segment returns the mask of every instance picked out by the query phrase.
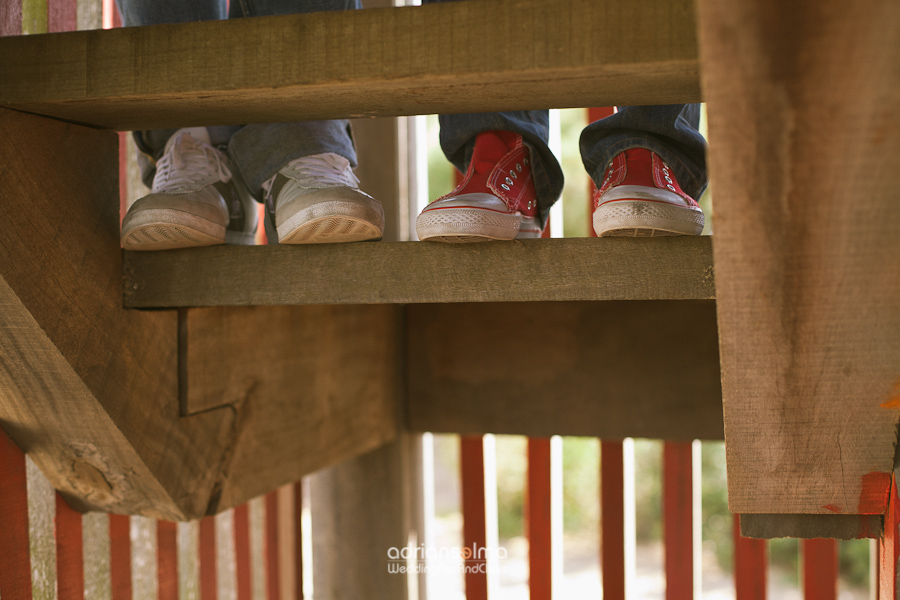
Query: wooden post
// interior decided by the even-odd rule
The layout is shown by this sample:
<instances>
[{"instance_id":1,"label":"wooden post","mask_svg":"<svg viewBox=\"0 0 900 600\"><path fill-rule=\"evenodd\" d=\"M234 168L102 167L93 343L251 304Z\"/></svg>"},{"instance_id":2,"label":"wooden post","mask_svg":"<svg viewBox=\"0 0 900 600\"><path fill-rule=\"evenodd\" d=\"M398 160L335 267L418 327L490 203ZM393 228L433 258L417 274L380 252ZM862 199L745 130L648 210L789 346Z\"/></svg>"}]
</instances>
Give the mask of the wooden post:
<instances>
[{"instance_id":1,"label":"wooden post","mask_svg":"<svg viewBox=\"0 0 900 600\"><path fill-rule=\"evenodd\" d=\"M709 115L710 169L715 192L714 249L728 470L729 504L733 513L884 514L892 480L900 403L900 268L899 204L897 197L900 108L900 3L751 0L697 2L702 73Z\"/></svg>"},{"instance_id":2,"label":"wooden post","mask_svg":"<svg viewBox=\"0 0 900 600\"><path fill-rule=\"evenodd\" d=\"M178 572L177 523L160 519L157 523L157 563L158 585L158 600L178 600L178 589L179 579Z\"/></svg>"},{"instance_id":3,"label":"wooden post","mask_svg":"<svg viewBox=\"0 0 900 600\"><path fill-rule=\"evenodd\" d=\"M82 515L71 508L57 492L56 496L55 529L58 594L58 600L81 600L85 598L84 552Z\"/></svg>"},{"instance_id":4,"label":"wooden post","mask_svg":"<svg viewBox=\"0 0 900 600\"><path fill-rule=\"evenodd\" d=\"M896 482L892 482L890 499L888 509L885 515L884 536L878 541L877 584L877 600L895 600L900 597L898 570L898 561L900 561L900 503L898 497Z\"/></svg>"},{"instance_id":5,"label":"wooden post","mask_svg":"<svg viewBox=\"0 0 900 600\"><path fill-rule=\"evenodd\" d=\"M835 539L804 539L801 546L804 600L837 600L838 566L838 546Z\"/></svg>"},{"instance_id":6,"label":"wooden post","mask_svg":"<svg viewBox=\"0 0 900 600\"><path fill-rule=\"evenodd\" d=\"M112 596L112 600L132 600L132 592L131 549L130 526L130 517L121 515L109 515L109 532L110 542L109 546L110 558L110 576Z\"/></svg>"},{"instance_id":7,"label":"wooden post","mask_svg":"<svg viewBox=\"0 0 900 600\"><path fill-rule=\"evenodd\" d=\"M32 595L31 568L29 544L27 488L25 457L19 448L0 429L0 594L3 594L3 599L24 600L30 599Z\"/></svg>"}]
</instances>

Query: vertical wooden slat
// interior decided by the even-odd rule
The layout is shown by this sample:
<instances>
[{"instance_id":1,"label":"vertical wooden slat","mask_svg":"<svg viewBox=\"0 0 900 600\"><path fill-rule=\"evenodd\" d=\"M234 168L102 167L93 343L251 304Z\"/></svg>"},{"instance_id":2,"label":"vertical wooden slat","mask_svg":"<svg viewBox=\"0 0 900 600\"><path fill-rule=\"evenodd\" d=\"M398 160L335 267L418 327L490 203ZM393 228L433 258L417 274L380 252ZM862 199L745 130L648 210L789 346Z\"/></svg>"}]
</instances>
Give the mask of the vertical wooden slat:
<instances>
[{"instance_id":1,"label":"vertical wooden slat","mask_svg":"<svg viewBox=\"0 0 900 600\"><path fill-rule=\"evenodd\" d=\"M19 448L0 430L0 596L5 600L30 600L32 594L31 567L29 545L27 483L25 457Z\"/></svg>"},{"instance_id":2,"label":"vertical wooden slat","mask_svg":"<svg viewBox=\"0 0 900 600\"><path fill-rule=\"evenodd\" d=\"M277 490L269 493L265 496L265 552L267 587L267 600L280 600L279 549L279 529L278 498Z\"/></svg>"},{"instance_id":3,"label":"vertical wooden slat","mask_svg":"<svg viewBox=\"0 0 900 600\"><path fill-rule=\"evenodd\" d=\"M735 515L733 528L736 600L762 600L766 599L767 574L767 544L765 540L744 538L740 533L739 515Z\"/></svg>"},{"instance_id":4,"label":"vertical wooden slat","mask_svg":"<svg viewBox=\"0 0 900 600\"><path fill-rule=\"evenodd\" d=\"M217 600L218 595L217 580L217 569L216 526L214 517L206 517L200 520L199 529L199 568L200 590L200 600Z\"/></svg>"},{"instance_id":5,"label":"vertical wooden slat","mask_svg":"<svg viewBox=\"0 0 900 600\"><path fill-rule=\"evenodd\" d=\"M806 539L802 541L803 581L804 600L836 600L837 596L838 566L838 548L837 541L833 539Z\"/></svg>"},{"instance_id":6,"label":"vertical wooden slat","mask_svg":"<svg viewBox=\"0 0 900 600\"><path fill-rule=\"evenodd\" d=\"M55 32L72 31L77 29L77 0L48 0L48 31L52 33Z\"/></svg>"},{"instance_id":7,"label":"vertical wooden slat","mask_svg":"<svg viewBox=\"0 0 900 600\"><path fill-rule=\"evenodd\" d=\"M625 525L624 502L624 453L622 440L602 440L601 445L601 559L603 594L604 600L625 600Z\"/></svg>"},{"instance_id":8,"label":"vertical wooden slat","mask_svg":"<svg viewBox=\"0 0 900 600\"><path fill-rule=\"evenodd\" d=\"M666 587L666 600L679 600L692 598L694 593L693 536L692 472L693 468L692 451L693 444L689 442L665 442L663 476L664 494L663 505Z\"/></svg>"},{"instance_id":9,"label":"vertical wooden slat","mask_svg":"<svg viewBox=\"0 0 900 600\"><path fill-rule=\"evenodd\" d=\"M303 480L294 483L294 506L295 556L294 567L296 575L296 588L295 592L297 600L303 600L303 528L302 524L303 514Z\"/></svg>"},{"instance_id":10,"label":"vertical wooden slat","mask_svg":"<svg viewBox=\"0 0 900 600\"><path fill-rule=\"evenodd\" d=\"M234 531L236 564L237 600L252 600L252 594L249 521L249 507L245 504L234 508Z\"/></svg>"},{"instance_id":11,"label":"vertical wooden slat","mask_svg":"<svg viewBox=\"0 0 900 600\"><path fill-rule=\"evenodd\" d=\"M528 438L528 465L526 523L526 530L529 543L529 591L531 600L550 600L552 595L551 490L551 453L550 438ZM549 226L543 233L549 233Z\"/></svg>"},{"instance_id":12,"label":"vertical wooden slat","mask_svg":"<svg viewBox=\"0 0 900 600\"><path fill-rule=\"evenodd\" d=\"M18 35L22 33L22 0L4 0L0 5L0 36Z\"/></svg>"},{"instance_id":13,"label":"vertical wooden slat","mask_svg":"<svg viewBox=\"0 0 900 600\"><path fill-rule=\"evenodd\" d=\"M897 588L898 581L897 572L898 558L900 558L900 503L898 503L898 494L896 481L892 481L890 498L884 520L884 537L878 541L878 558L877 567L878 581L877 596L878 600L896 600L899 596Z\"/></svg>"},{"instance_id":14,"label":"vertical wooden slat","mask_svg":"<svg viewBox=\"0 0 900 600\"><path fill-rule=\"evenodd\" d=\"M485 490L484 455L483 437L479 436L460 436L460 451L464 548L486 548ZM486 573L481 573L479 569L467 569L465 575L465 591L467 600L487 600L487 580ZM477 565L474 560L466 561L466 567Z\"/></svg>"},{"instance_id":15,"label":"vertical wooden slat","mask_svg":"<svg viewBox=\"0 0 900 600\"><path fill-rule=\"evenodd\" d=\"M81 514L71 508L68 504L60 495L56 493L56 515L55 520L57 567L58 600L83 600L85 596L85 586L83 552L83 531Z\"/></svg>"},{"instance_id":16,"label":"vertical wooden slat","mask_svg":"<svg viewBox=\"0 0 900 600\"><path fill-rule=\"evenodd\" d=\"M109 519L110 557L110 577L113 600L132 600L131 556L130 520L128 516L110 514Z\"/></svg>"},{"instance_id":17,"label":"vertical wooden slat","mask_svg":"<svg viewBox=\"0 0 900 600\"><path fill-rule=\"evenodd\" d=\"M175 522L161 520L157 521L157 566L158 600L178 600L178 575L177 552L177 526Z\"/></svg>"}]
</instances>

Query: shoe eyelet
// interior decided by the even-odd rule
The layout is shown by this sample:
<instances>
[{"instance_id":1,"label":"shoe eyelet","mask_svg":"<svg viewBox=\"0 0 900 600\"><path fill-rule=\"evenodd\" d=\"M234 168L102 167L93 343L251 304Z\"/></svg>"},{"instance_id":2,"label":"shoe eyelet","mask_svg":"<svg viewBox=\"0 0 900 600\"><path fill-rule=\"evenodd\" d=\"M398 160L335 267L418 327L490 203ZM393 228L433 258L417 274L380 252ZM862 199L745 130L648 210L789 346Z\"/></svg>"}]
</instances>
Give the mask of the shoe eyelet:
<instances>
[{"instance_id":1,"label":"shoe eyelet","mask_svg":"<svg viewBox=\"0 0 900 600\"><path fill-rule=\"evenodd\" d=\"M511 169L509 172L511 176L515 179L517 179L517 175L515 171Z\"/></svg>"},{"instance_id":2,"label":"shoe eyelet","mask_svg":"<svg viewBox=\"0 0 900 600\"><path fill-rule=\"evenodd\" d=\"M520 173L522 170L522 165L518 163L516 164L516 168Z\"/></svg>"},{"instance_id":3,"label":"shoe eyelet","mask_svg":"<svg viewBox=\"0 0 900 600\"><path fill-rule=\"evenodd\" d=\"M528 158L524 158L523 160L523 164L526 165L528 165Z\"/></svg>"},{"instance_id":4,"label":"shoe eyelet","mask_svg":"<svg viewBox=\"0 0 900 600\"><path fill-rule=\"evenodd\" d=\"M506 184L502 184L501 186L504 190L509 191L510 189Z\"/></svg>"},{"instance_id":5,"label":"shoe eyelet","mask_svg":"<svg viewBox=\"0 0 900 600\"><path fill-rule=\"evenodd\" d=\"M674 192L676 191L673 185L670 184L666 186L668 189Z\"/></svg>"},{"instance_id":6,"label":"shoe eyelet","mask_svg":"<svg viewBox=\"0 0 900 600\"><path fill-rule=\"evenodd\" d=\"M513 184L513 180L508 177L506 177L505 182L506 180L506 184L512 186Z\"/></svg>"},{"instance_id":7,"label":"shoe eyelet","mask_svg":"<svg viewBox=\"0 0 900 600\"><path fill-rule=\"evenodd\" d=\"M672 184L673 182L671 178L667 175L666 174L665 179L669 184Z\"/></svg>"}]
</instances>

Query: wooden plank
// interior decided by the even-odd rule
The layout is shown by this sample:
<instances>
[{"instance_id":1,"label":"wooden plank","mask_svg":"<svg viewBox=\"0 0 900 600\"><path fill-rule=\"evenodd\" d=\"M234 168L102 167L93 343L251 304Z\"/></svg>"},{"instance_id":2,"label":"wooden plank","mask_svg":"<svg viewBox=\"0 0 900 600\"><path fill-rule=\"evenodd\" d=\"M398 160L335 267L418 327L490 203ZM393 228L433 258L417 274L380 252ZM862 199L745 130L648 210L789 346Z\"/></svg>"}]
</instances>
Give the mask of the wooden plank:
<instances>
[{"instance_id":1,"label":"wooden plank","mask_svg":"<svg viewBox=\"0 0 900 600\"><path fill-rule=\"evenodd\" d=\"M703 237L631 239L620 238L529 240L483 244L383 243L253 247L222 246L160 252L125 252L126 306L136 308L201 306L360 303L496 302L515 301L709 299L716 297L710 238Z\"/></svg>"},{"instance_id":2,"label":"wooden plank","mask_svg":"<svg viewBox=\"0 0 900 600\"><path fill-rule=\"evenodd\" d=\"M625 522L624 499L624 458L623 441L619 440L601 440L601 498L601 574L603 590L603 597L612 600L626 600L625 566Z\"/></svg>"},{"instance_id":3,"label":"wooden plank","mask_svg":"<svg viewBox=\"0 0 900 600\"><path fill-rule=\"evenodd\" d=\"M536 303L506 304L408 305L408 424L412 431L518 434L539 437L570 435L616 438L628 436L678 440L723 439L714 304L709 301L674 302Z\"/></svg>"},{"instance_id":4,"label":"wooden plank","mask_svg":"<svg viewBox=\"0 0 900 600\"><path fill-rule=\"evenodd\" d=\"M663 515L665 556L666 596L668 600L688 599L694 596L693 534L692 473L693 465L692 442L674 442L666 441L663 448Z\"/></svg>"},{"instance_id":5,"label":"wooden plank","mask_svg":"<svg viewBox=\"0 0 900 600\"><path fill-rule=\"evenodd\" d=\"M224 406L235 413L234 443L225 459L227 467L214 499L214 510L229 508L324 467L377 448L396 437L399 384L399 309L389 306L308 306L300 307L274 307L193 309L186 311L186 414L201 414Z\"/></svg>"},{"instance_id":6,"label":"wooden plank","mask_svg":"<svg viewBox=\"0 0 900 600\"><path fill-rule=\"evenodd\" d=\"M0 591L3 595L3 599L21 600L32 599L31 565L29 545L27 482L25 456L17 446L0 429Z\"/></svg>"},{"instance_id":7,"label":"wooden plank","mask_svg":"<svg viewBox=\"0 0 900 600\"><path fill-rule=\"evenodd\" d=\"M734 515L733 524L735 596L736 600L766 600L768 569L767 542L763 540L745 538L741 534L740 515Z\"/></svg>"},{"instance_id":8,"label":"wooden plank","mask_svg":"<svg viewBox=\"0 0 900 600\"><path fill-rule=\"evenodd\" d=\"M231 411L225 410L183 419L178 416L176 373L176 315L172 312L125 311L121 305L121 254L119 249L115 135L0 109L0 188L5 192L0 211L0 417L12 439L30 455L52 483L78 509L98 509L183 519L205 513L234 424Z\"/></svg>"},{"instance_id":9,"label":"wooden plank","mask_svg":"<svg viewBox=\"0 0 900 600\"><path fill-rule=\"evenodd\" d=\"M529 574L528 583L530 600L551 600L553 586L552 571L551 494L551 457L550 438L529 438L527 452L528 459L527 476L527 505L526 524L529 549Z\"/></svg>"},{"instance_id":10,"label":"wooden plank","mask_svg":"<svg viewBox=\"0 0 900 600\"><path fill-rule=\"evenodd\" d=\"M624 0L562 0L549 4L541 0L499 0L491 3L438 4L422 7L317 13L135 28L0 42L0 55L8 57L0 67L0 105L100 127L122 130L164 127L303 120L355 116L378 116L593 106L597 104L663 104L700 100L695 27L691 1L650 0L637 4ZM496 27L511 17L516 14L516 27Z\"/></svg>"},{"instance_id":11,"label":"wooden plank","mask_svg":"<svg viewBox=\"0 0 900 600\"><path fill-rule=\"evenodd\" d=\"M875 539L882 537L884 529L884 515L840 515L830 514L818 515L802 514L798 515L784 514L742 514L740 519L742 535L749 538L768 539L789 537L805 539L822 538L845 539L845 540L866 538Z\"/></svg>"},{"instance_id":12,"label":"wooden plank","mask_svg":"<svg viewBox=\"0 0 900 600\"><path fill-rule=\"evenodd\" d=\"M83 536L82 515L71 508L65 500L57 492L56 497L55 526L57 581L57 588L58 600L84 600L85 596L84 546Z\"/></svg>"},{"instance_id":13,"label":"wooden plank","mask_svg":"<svg viewBox=\"0 0 900 600\"><path fill-rule=\"evenodd\" d=\"M460 458L461 504L463 520L463 546L470 549L487 548L485 489L484 442L482 436L460 436ZM466 567L464 575L466 600L486 600L488 596L487 577L486 569L483 573L478 569L478 562L472 558L467 559L463 553L465 567L473 566L472 570Z\"/></svg>"},{"instance_id":14,"label":"wooden plank","mask_svg":"<svg viewBox=\"0 0 900 600\"><path fill-rule=\"evenodd\" d=\"M892 134L900 120L900 3L837 3L814 0L786 3L774 0L728 2L698 1L704 86L709 102L710 167L716 195L714 243L727 447L729 502L734 513L881 514L885 512L894 463L900 395L900 268L899 206L895 178L900 137Z\"/></svg>"},{"instance_id":15,"label":"wooden plank","mask_svg":"<svg viewBox=\"0 0 900 600\"><path fill-rule=\"evenodd\" d=\"M801 547L802 559L804 600L837 600L838 584L838 549L837 542L833 539L812 539L803 541Z\"/></svg>"}]
</instances>

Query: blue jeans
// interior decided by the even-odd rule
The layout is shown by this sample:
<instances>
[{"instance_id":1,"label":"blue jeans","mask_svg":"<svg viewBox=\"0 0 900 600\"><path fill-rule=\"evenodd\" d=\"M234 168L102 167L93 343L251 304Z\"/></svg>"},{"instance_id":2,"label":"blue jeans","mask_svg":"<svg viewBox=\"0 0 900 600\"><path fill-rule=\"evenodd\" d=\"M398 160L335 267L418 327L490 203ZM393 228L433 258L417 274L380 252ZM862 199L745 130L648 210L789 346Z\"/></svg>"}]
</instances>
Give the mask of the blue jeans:
<instances>
[{"instance_id":1,"label":"blue jeans","mask_svg":"<svg viewBox=\"0 0 900 600\"><path fill-rule=\"evenodd\" d=\"M672 167L683 190L697 199L707 185L705 155L706 143L697 130L699 122L699 105L627 106L614 115L590 124L581 134L580 149L586 170L596 184L601 181L606 166L616 154L631 148L642 147L655 151ZM348 122L344 120L332 120L222 127L210 127L213 145L228 145L228 151L254 193L283 166L295 158L331 151L345 157L355 166L356 154ZM547 111L512 112L442 115L440 141L444 155L464 173L471 157L475 138L481 131L506 130L521 134L532 153L535 184L542 216L546 217L550 207L560 196L565 181L559 164L547 145L549 136ZM226 16L225 0L116 0L126 26L181 22L360 8L360 0L231 0L230 11ZM144 153L158 158L173 130L136 132L135 139ZM147 164L144 173L145 182L152 180L153 164ZM422 0L427 3L445 0Z\"/></svg>"}]
</instances>

